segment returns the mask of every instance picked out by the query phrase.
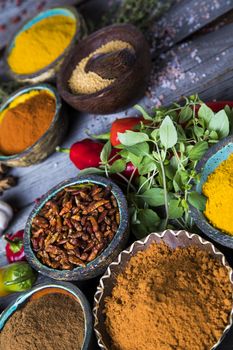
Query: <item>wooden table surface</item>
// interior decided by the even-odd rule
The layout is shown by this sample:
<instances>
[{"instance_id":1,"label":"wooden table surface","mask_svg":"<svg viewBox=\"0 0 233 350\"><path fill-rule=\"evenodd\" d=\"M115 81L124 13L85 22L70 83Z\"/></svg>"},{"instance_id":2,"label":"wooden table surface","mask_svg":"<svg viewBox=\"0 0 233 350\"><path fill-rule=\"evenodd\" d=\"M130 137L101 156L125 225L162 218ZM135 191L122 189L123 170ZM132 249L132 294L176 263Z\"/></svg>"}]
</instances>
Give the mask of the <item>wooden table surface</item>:
<instances>
[{"instance_id":1,"label":"wooden table surface","mask_svg":"<svg viewBox=\"0 0 233 350\"><path fill-rule=\"evenodd\" d=\"M231 77L233 76L233 24L222 25L217 31L210 30L205 33L184 40L187 34L194 33L212 20L233 8L233 0L197 1L186 1L186 5L192 6L195 2L196 11L200 11L200 5L204 3L211 4L213 9L210 16L203 16L201 21L195 17L192 24L187 21L184 26L186 34L182 31L177 29L176 35L172 37L168 44L162 35L157 36L158 28L158 21L153 25L154 37L161 53L157 58L155 48L152 49L154 60L154 69L150 85L150 93L139 102L149 108L155 104L162 103L167 104L183 95L198 92L206 99L221 98L225 97L233 99L233 86ZM28 216L34 205L34 201L56 184L68 178L75 177L79 172L70 161L67 154L55 153L40 164L24 168L15 168L10 172L18 178L18 185L4 193L1 199L7 201L18 210L8 231L13 232L24 227ZM132 108L120 113L105 116L80 113L68 108L69 130L61 146L68 147L74 142L87 137L88 133L98 134L109 130L110 125L115 118L123 117L127 114L132 114ZM91 303L98 279L78 285L85 292ZM93 6L98 7L99 0L87 1L81 8L85 16L94 14ZM233 350L233 328L229 333L218 350ZM185 0L176 2L173 13L182 18L182 8L185 4ZM217 247L225 254L233 267L233 250ZM6 262L4 254L4 242L0 238L0 266ZM15 296L0 299L0 312ZM171 11L164 16L160 25L166 27L167 22L171 16ZM44 277L40 277L38 281L44 281Z\"/></svg>"}]
</instances>

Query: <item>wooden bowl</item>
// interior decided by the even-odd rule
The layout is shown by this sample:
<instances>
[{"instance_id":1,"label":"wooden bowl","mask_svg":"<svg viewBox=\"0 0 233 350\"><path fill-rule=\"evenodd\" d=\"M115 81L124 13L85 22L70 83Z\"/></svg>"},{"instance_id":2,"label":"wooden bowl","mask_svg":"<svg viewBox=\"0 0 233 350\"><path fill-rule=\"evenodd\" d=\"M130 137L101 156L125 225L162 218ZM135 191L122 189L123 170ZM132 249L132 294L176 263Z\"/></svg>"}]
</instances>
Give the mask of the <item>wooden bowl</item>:
<instances>
[{"instance_id":1,"label":"wooden bowl","mask_svg":"<svg viewBox=\"0 0 233 350\"><path fill-rule=\"evenodd\" d=\"M66 7L59 7L45 10L41 12L37 15L26 22L17 32L13 37L5 51L4 57L4 61L8 75L13 79L19 82L26 82L35 84L37 83L54 80L56 74L60 66L64 59L67 55L70 50L76 43L86 31L84 21L80 14L76 10L76 9L70 6ZM15 44L15 40L20 33L30 28L35 24L42 20L57 15L62 15L74 19L76 23L76 29L75 33L68 46L59 57L44 68L36 72L29 74L19 74L13 71L8 63L8 57Z\"/></svg>"},{"instance_id":2,"label":"wooden bowl","mask_svg":"<svg viewBox=\"0 0 233 350\"><path fill-rule=\"evenodd\" d=\"M159 233L152 233L143 239L135 242L127 249L121 252L119 256L110 265L105 273L101 278L97 291L94 297L94 307L93 311L94 317L94 328L97 338L99 346L101 350L108 350L112 348L110 337L106 330L105 323L105 316L104 311L105 305L104 298L111 296L113 288L115 286L118 274L122 273L125 269L131 257L138 253L140 251L144 251L153 243L158 243L163 242L171 248L182 247L196 246L200 249L208 252L218 260L229 270L229 284L231 284L233 289L233 272L226 260L224 255L216 249L214 245L198 236L197 234L191 234L183 230L179 231L166 230L166 231ZM227 333L230 329L233 323L233 309L229 309L229 323L226 327L221 337L216 344L210 344L210 349L215 350L225 337Z\"/></svg>"},{"instance_id":3,"label":"wooden bowl","mask_svg":"<svg viewBox=\"0 0 233 350\"><path fill-rule=\"evenodd\" d=\"M2 330L5 324L12 315L16 311L28 302L39 298L45 295L49 294L58 293L66 295L79 302L82 308L84 317L85 329L84 341L82 346L82 350L89 350L92 342L92 335L93 331L91 310L88 302L85 296L79 288L70 283L65 283L53 282L55 283L44 284L40 284L31 289L31 290L24 293L17 297L2 313L0 319L0 331Z\"/></svg>"},{"instance_id":4,"label":"wooden bowl","mask_svg":"<svg viewBox=\"0 0 233 350\"><path fill-rule=\"evenodd\" d=\"M60 144L66 132L68 125L68 120L63 106L60 97L57 92L55 88L48 84L38 84L36 85L32 85L28 87L24 87L18 90L8 97L8 99L4 102L0 108L0 112L4 111L14 99L29 92L34 90L47 91L53 95L55 99L56 103L56 108L55 113L49 128L40 138L40 139L28 148L20 153L13 155L5 156L7 155L0 154L0 162L8 166L13 167L24 167L41 162L42 160L46 158L55 151L56 146Z\"/></svg>"},{"instance_id":5,"label":"wooden bowl","mask_svg":"<svg viewBox=\"0 0 233 350\"><path fill-rule=\"evenodd\" d=\"M124 248L127 243L129 235L128 226L128 211L126 198L121 190L112 180L100 176L92 175L87 176L81 176L71 179L66 180L56 186L40 198L39 202L35 206L28 218L25 228L24 241L24 249L27 260L32 267L40 273L53 279L67 281L78 281L87 280L96 277L105 272L105 271L108 266ZM93 260L84 267L79 266L71 270L62 270L54 269L43 264L37 257L31 245L31 226L34 218L45 204L59 192L66 187L84 183L92 183L106 187L106 186L111 185L113 194L117 201L120 215L120 224L114 237L105 249Z\"/></svg>"},{"instance_id":6,"label":"wooden bowl","mask_svg":"<svg viewBox=\"0 0 233 350\"><path fill-rule=\"evenodd\" d=\"M196 167L196 171L201 174L200 180L194 188L194 190L201 194L203 185L206 181L209 175L224 161L233 153L233 137L232 135L220 141L209 149L205 154ZM190 205L191 215L195 223L200 230L207 236L214 241L224 246L233 249L233 236L223 232L216 228L211 225L208 220L205 216L203 212Z\"/></svg>"},{"instance_id":7,"label":"wooden bowl","mask_svg":"<svg viewBox=\"0 0 233 350\"><path fill-rule=\"evenodd\" d=\"M144 94L147 84L151 68L151 60L149 47L142 33L135 27L129 24L120 24L106 27L92 34L77 44L64 61L58 74L57 80L57 84L59 92L66 102L76 109L84 112L105 114L115 112L131 104ZM103 45L114 40L121 40L127 42L133 46L136 56L136 60L134 64L123 76L117 79L109 86L96 93L86 94L75 94L71 92L68 82L74 69L81 60Z\"/></svg>"}]
</instances>

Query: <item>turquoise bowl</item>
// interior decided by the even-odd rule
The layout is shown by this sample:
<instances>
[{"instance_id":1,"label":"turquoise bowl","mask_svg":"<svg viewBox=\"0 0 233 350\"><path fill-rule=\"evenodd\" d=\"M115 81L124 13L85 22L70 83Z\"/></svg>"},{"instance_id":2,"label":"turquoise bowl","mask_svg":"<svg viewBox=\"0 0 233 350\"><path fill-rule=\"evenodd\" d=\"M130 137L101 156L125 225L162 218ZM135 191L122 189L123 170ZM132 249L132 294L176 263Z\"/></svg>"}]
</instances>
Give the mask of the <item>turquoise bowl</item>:
<instances>
[{"instance_id":1,"label":"turquoise bowl","mask_svg":"<svg viewBox=\"0 0 233 350\"><path fill-rule=\"evenodd\" d=\"M57 280L76 281L87 280L98 276L105 272L108 266L124 248L127 243L129 235L128 226L129 223L127 201L121 189L111 180L97 175L90 175L88 176L82 176L66 180L53 188L40 199L30 214L26 224L24 238L24 248L26 257L30 265L41 274ZM45 204L50 200L59 192L66 187L67 187L85 183L92 183L104 186L112 185L112 193L115 197L118 204L120 216L120 225L114 237L110 243L102 252L102 253L84 267L77 267L72 270L60 270L51 268L41 263L33 251L31 244L31 226L34 218Z\"/></svg>"},{"instance_id":2,"label":"turquoise bowl","mask_svg":"<svg viewBox=\"0 0 233 350\"><path fill-rule=\"evenodd\" d=\"M6 49L4 56L4 60L7 71L11 78L19 82L39 83L50 80L54 80L56 74L59 69L61 64L66 56L70 50L82 36L86 31L85 23L82 17L73 6L68 6L66 7L58 7L46 10L41 12L37 15L26 22L15 34ZM42 69L34 73L28 74L19 74L13 71L12 70L8 63L8 57L15 44L15 40L19 34L30 28L37 23L46 18L52 17L57 15L62 15L74 19L76 23L76 30L73 38L72 38L70 43L60 56L55 60L48 65Z\"/></svg>"},{"instance_id":3,"label":"turquoise bowl","mask_svg":"<svg viewBox=\"0 0 233 350\"><path fill-rule=\"evenodd\" d=\"M233 136L229 136L212 147L207 151L202 159L198 164L196 168L197 172L201 174L200 182L194 187L196 191L201 194L203 185L206 181L209 175L225 160L233 153ZM220 244L229 248L233 248L233 236L227 235L211 225L203 213L197 209L191 206L190 208L193 219L198 228L207 236L214 241Z\"/></svg>"},{"instance_id":4,"label":"turquoise bowl","mask_svg":"<svg viewBox=\"0 0 233 350\"><path fill-rule=\"evenodd\" d=\"M59 293L67 295L71 297L80 303L84 315L85 331L84 340L82 350L88 350L92 341L93 328L92 323L92 313L88 302L85 296L79 288L70 283L61 283L57 282L59 283L41 284L37 285L29 291L24 293L19 296L1 313L0 318L0 331L2 330L5 324L15 311L19 309L29 301L40 297L46 294L55 293Z\"/></svg>"},{"instance_id":5,"label":"turquoise bowl","mask_svg":"<svg viewBox=\"0 0 233 350\"><path fill-rule=\"evenodd\" d=\"M61 142L66 132L68 125L68 119L65 112L64 106L63 106L59 95L54 87L48 84L38 84L36 85L32 85L28 87L24 87L11 94L7 100L0 106L0 113L6 109L14 99L31 91L38 90L43 91L47 91L53 95L55 99L56 104L56 108L54 116L49 128L41 137L40 139L31 146L22 152L14 155L6 156L0 154L0 162L8 166L13 167L23 167L38 163L49 156Z\"/></svg>"}]
</instances>

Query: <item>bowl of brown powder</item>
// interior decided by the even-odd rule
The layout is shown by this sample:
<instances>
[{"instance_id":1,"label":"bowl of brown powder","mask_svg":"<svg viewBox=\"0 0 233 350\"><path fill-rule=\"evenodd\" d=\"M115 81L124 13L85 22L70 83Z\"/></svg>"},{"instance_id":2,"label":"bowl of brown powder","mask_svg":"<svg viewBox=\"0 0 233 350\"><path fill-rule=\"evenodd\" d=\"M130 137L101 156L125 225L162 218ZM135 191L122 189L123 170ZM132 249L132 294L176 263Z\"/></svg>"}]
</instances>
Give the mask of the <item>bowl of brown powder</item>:
<instances>
[{"instance_id":1,"label":"bowl of brown powder","mask_svg":"<svg viewBox=\"0 0 233 350\"><path fill-rule=\"evenodd\" d=\"M68 122L65 111L60 98L55 88L48 84L39 84L28 87L24 87L13 93L0 107L0 162L12 167L27 166L40 162L51 154L62 140L67 130Z\"/></svg>"},{"instance_id":2,"label":"bowl of brown powder","mask_svg":"<svg viewBox=\"0 0 233 350\"><path fill-rule=\"evenodd\" d=\"M146 350L166 350L170 349L189 350L213 350L220 344L232 325L233 313L233 273L224 256L210 242L203 240L200 236L183 231L174 231L168 230L161 233L152 233L144 239L136 242L120 254L116 260L111 264L105 274L101 279L95 295L94 315L95 321L95 330L100 348L105 350L110 349L119 350L144 350L146 345Z\"/></svg>"},{"instance_id":3,"label":"bowl of brown powder","mask_svg":"<svg viewBox=\"0 0 233 350\"><path fill-rule=\"evenodd\" d=\"M92 317L90 307L87 300L81 291L76 287L69 283L53 283L49 284L41 284L32 289L28 292L21 295L1 314L0 323L0 350L43 350L47 349L72 350L87 350L92 340Z\"/></svg>"}]
</instances>

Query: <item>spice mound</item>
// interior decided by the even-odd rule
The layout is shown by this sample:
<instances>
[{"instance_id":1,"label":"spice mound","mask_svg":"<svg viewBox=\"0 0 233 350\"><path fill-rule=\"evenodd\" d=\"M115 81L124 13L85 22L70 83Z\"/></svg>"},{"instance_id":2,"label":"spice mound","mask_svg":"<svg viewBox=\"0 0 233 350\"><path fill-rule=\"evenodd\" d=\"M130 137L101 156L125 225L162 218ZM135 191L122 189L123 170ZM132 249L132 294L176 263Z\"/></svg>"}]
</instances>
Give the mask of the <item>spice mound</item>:
<instances>
[{"instance_id":1,"label":"spice mound","mask_svg":"<svg viewBox=\"0 0 233 350\"><path fill-rule=\"evenodd\" d=\"M7 155L13 155L23 151L34 144L48 129L51 123L55 113L56 105L55 98L50 94L45 91L35 90L17 97L8 107L7 109L0 113L0 153Z\"/></svg>"},{"instance_id":2,"label":"spice mound","mask_svg":"<svg viewBox=\"0 0 233 350\"><path fill-rule=\"evenodd\" d=\"M8 58L8 63L12 70L13 71L18 74L32 74L44 68L58 58L69 45L75 34L76 26L75 20L66 16L58 15L52 17L46 18L38 22L28 29L22 32L17 36L12 50Z\"/></svg>"},{"instance_id":3,"label":"spice mound","mask_svg":"<svg viewBox=\"0 0 233 350\"><path fill-rule=\"evenodd\" d=\"M85 69L90 59L94 56L98 54L102 54L109 53L125 49L128 49L134 52L132 45L126 42L119 40L115 40L107 43L103 45L96 50L91 53L88 57L83 58L75 68L71 75L68 83L72 92L76 94L89 94L94 93L100 91L109 86L116 80L114 79L104 79L98 74L92 71L86 72Z\"/></svg>"},{"instance_id":4,"label":"spice mound","mask_svg":"<svg viewBox=\"0 0 233 350\"><path fill-rule=\"evenodd\" d=\"M163 243L158 244L151 244L145 251L139 252L131 258L124 272L119 275L111 296L105 299L106 327L112 341L112 350L145 350L146 343L146 350L209 350L219 339L228 323L232 306L232 287L230 282L227 268L207 252L195 246L183 248L177 248L173 250Z\"/></svg>"},{"instance_id":5,"label":"spice mound","mask_svg":"<svg viewBox=\"0 0 233 350\"><path fill-rule=\"evenodd\" d=\"M0 350L53 350L57 349L62 350L81 350L84 338L85 330L84 317L81 305L70 297L59 293L54 293L42 296L38 299L29 301L24 307L16 311L9 319L5 325L0 335Z\"/></svg>"},{"instance_id":6,"label":"spice mound","mask_svg":"<svg viewBox=\"0 0 233 350\"><path fill-rule=\"evenodd\" d=\"M203 194L207 197L207 201L206 206L204 213L210 223L221 231L230 235L233 235L232 214L233 192L233 153L228 159L224 161L217 167L213 173L209 175L206 182L203 186Z\"/></svg>"},{"instance_id":7,"label":"spice mound","mask_svg":"<svg viewBox=\"0 0 233 350\"><path fill-rule=\"evenodd\" d=\"M85 267L87 263L95 259L108 245L114 237L120 223L120 216L117 201L112 193L110 186L105 187L90 183L86 183L65 188L61 191L51 200L46 203L37 216L33 219L32 224L31 240L32 246L39 260L44 264L55 269L70 270L76 267Z\"/></svg>"}]
</instances>

